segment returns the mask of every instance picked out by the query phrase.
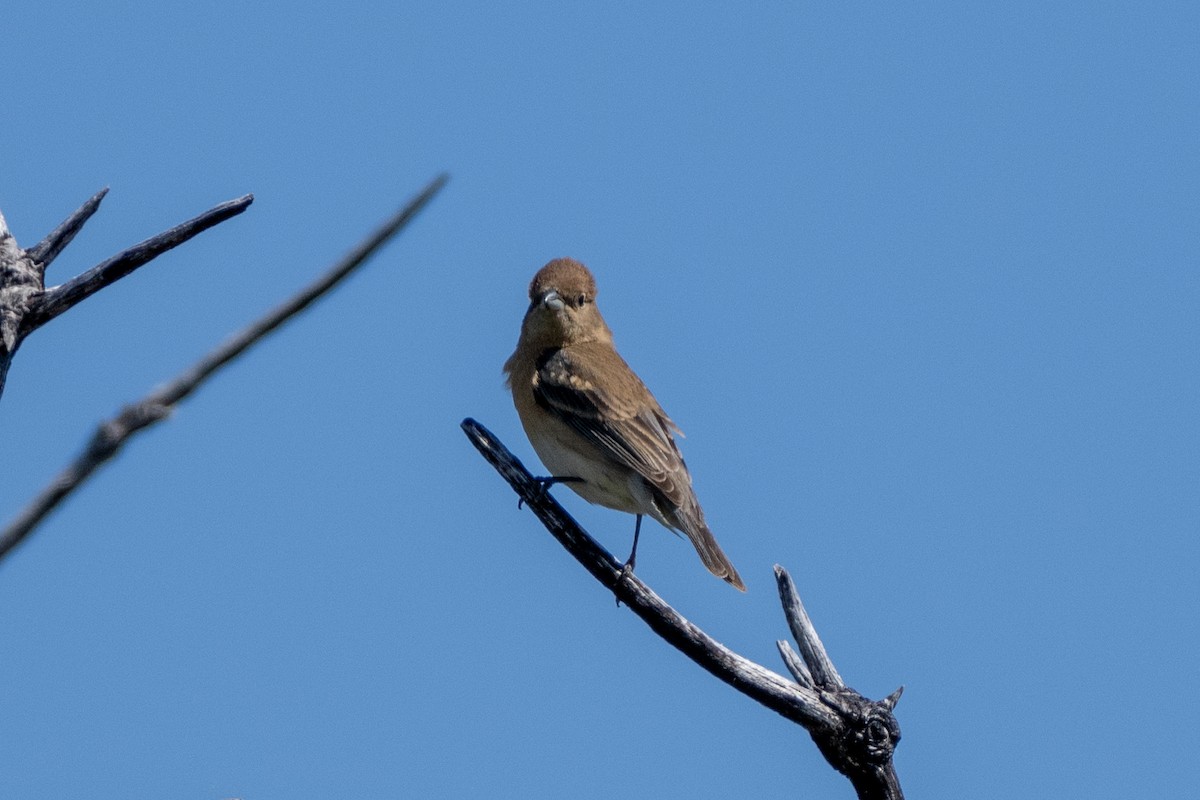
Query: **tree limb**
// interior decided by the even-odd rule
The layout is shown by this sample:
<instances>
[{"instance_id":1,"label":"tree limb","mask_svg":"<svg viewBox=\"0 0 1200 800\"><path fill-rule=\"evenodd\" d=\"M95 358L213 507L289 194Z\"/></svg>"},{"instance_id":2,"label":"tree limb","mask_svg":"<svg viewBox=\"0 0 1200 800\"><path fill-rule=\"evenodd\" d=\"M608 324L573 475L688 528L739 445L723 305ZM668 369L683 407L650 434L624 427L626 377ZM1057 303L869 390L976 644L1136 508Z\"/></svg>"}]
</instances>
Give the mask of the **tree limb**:
<instances>
[{"instance_id":1,"label":"tree limb","mask_svg":"<svg viewBox=\"0 0 1200 800\"><path fill-rule=\"evenodd\" d=\"M20 345L30 333L101 289L113 283L166 251L179 245L201 232L245 210L254 199L251 195L228 201L194 218L128 249L59 286L47 288L44 282L45 269L69 243L98 208L108 189L104 189L92 197L38 244L28 250L22 250L16 243L0 214L0 395L2 395L11 361Z\"/></svg>"},{"instance_id":2,"label":"tree limb","mask_svg":"<svg viewBox=\"0 0 1200 800\"><path fill-rule=\"evenodd\" d=\"M43 272L72 240L90 218L99 208L101 202L110 190L106 187L95 194L45 238L26 252L35 263L40 264Z\"/></svg>"},{"instance_id":3,"label":"tree limb","mask_svg":"<svg viewBox=\"0 0 1200 800\"><path fill-rule=\"evenodd\" d=\"M157 388L140 401L125 406L119 414L99 425L82 453L65 469L14 519L0 533L0 560L4 559L55 508L103 464L117 454L134 434L168 417L175 405L194 391L211 375L326 293L372 256L384 244L400 232L446 183L448 177L442 174L424 188L420 193L318 279L273 310L238 332L168 383Z\"/></svg>"},{"instance_id":4,"label":"tree limb","mask_svg":"<svg viewBox=\"0 0 1200 800\"><path fill-rule=\"evenodd\" d=\"M244 211L254 201L251 194L218 205L198 216L131 247L61 285L48 288L31 305L22 327L24 336L68 310L78 303L119 280L163 253L187 241L196 235Z\"/></svg>"},{"instance_id":5,"label":"tree limb","mask_svg":"<svg viewBox=\"0 0 1200 800\"><path fill-rule=\"evenodd\" d=\"M798 656L785 641L778 644L782 657L795 679L795 683L729 650L679 614L632 573L623 573L621 564L576 523L512 453L485 427L469 417L461 424L468 438L537 516L544 526L590 573L666 641L722 681L807 730L828 762L849 778L861 800L903 800L903 795L891 761L901 731L892 713L902 689L881 701L870 701L844 685L818 637L787 571L776 565L775 571L785 615L802 654Z\"/></svg>"},{"instance_id":6,"label":"tree limb","mask_svg":"<svg viewBox=\"0 0 1200 800\"><path fill-rule=\"evenodd\" d=\"M845 685L828 655L800 599L791 577L782 566L774 567L781 602L791 631L801 651L801 659L784 639L776 642L781 656L799 685L817 691L826 706L836 710L842 724L835 730L816 730L808 728L810 735L829 763L849 778L859 797L883 800L901 800L903 796L892 763L893 752L900 739L899 726L892 713L903 691L902 686L883 700L871 701Z\"/></svg>"}]
</instances>

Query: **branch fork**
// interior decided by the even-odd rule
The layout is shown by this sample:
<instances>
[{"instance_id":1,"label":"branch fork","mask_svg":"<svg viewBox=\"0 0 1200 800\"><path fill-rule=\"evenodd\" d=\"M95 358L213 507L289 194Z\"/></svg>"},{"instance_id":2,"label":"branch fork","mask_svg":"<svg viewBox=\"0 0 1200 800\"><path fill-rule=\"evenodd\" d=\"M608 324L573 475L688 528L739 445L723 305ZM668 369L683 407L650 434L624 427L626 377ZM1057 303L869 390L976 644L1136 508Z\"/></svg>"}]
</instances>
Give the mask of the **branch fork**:
<instances>
[{"instance_id":1,"label":"branch fork","mask_svg":"<svg viewBox=\"0 0 1200 800\"><path fill-rule=\"evenodd\" d=\"M405 228L445 185L449 176L439 176L317 279L238 332L168 382L98 426L80 454L11 521L0 530L0 562L55 509L137 433L167 418L179 403L198 389L209 377L329 292ZM2 320L15 320L15 345L0 348L0 393L5 370L22 338L37 327L170 248L246 208L252 200L250 195L224 204L129 249L59 287L41 290L45 266L56 256L95 211L104 195L103 191L94 196L36 247L23 251L16 247L0 216L0 312L16 309ZM5 305L5 286L13 287L9 296L29 303ZM35 287L22 295L24 285Z\"/></svg>"},{"instance_id":2,"label":"branch fork","mask_svg":"<svg viewBox=\"0 0 1200 800\"><path fill-rule=\"evenodd\" d=\"M45 271L98 209L108 190L102 189L90 198L39 243L26 250L20 249L0 214L0 395L2 395L11 361L22 342L35 330L97 292L126 276L163 253L187 241L198 234L244 211L253 201L253 195L247 195L218 205L195 217L129 248L58 286L45 287Z\"/></svg>"},{"instance_id":3,"label":"branch fork","mask_svg":"<svg viewBox=\"0 0 1200 800\"><path fill-rule=\"evenodd\" d=\"M789 627L802 655L797 654L786 640L777 640L777 647L786 666L798 684L817 693L820 703L836 717L838 724L822 728L808 727L809 733L829 763L849 778L862 798L903 798L892 763L894 750L900 739L900 728L892 712L904 690L902 686L882 700L872 702L845 684L828 655L800 599L792 578L782 566L776 565L774 569L782 605Z\"/></svg>"},{"instance_id":4,"label":"branch fork","mask_svg":"<svg viewBox=\"0 0 1200 800\"><path fill-rule=\"evenodd\" d=\"M775 574L785 614L800 655L785 640L776 643L794 682L728 649L678 613L591 537L507 448L484 426L469 417L461 425L469 440L508 483L554 537L609 591L665 640L704 669L741 692L806 729L828 762L849 778L861 800L904 800L892 763L892 755L901 733L892 712L903 688L880 701L870 701L845 684L825 650L786 570L777 564Z\"/></svg>"}]
</instances>

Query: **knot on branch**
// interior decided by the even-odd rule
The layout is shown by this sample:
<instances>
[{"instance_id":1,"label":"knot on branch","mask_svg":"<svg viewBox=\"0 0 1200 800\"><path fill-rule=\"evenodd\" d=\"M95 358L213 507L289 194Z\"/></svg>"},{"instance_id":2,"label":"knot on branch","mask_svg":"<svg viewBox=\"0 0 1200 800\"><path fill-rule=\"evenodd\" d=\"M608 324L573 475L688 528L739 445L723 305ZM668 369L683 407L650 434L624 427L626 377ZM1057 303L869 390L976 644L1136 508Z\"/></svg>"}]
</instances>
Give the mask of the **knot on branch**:
<instances>
[{"instance_id":1,"label":"knot on branch","mask_svg":"<svg viewBox=\"0 0 1200 800\"><path fill-rule=\"evenodd\" d=\"M0 243L0 342L5 352L11 355L19 346L22 336L22 327L25 317L33 303L43 292L42 275L38 266L26 252L17 247L10 234L6 233Z\"/></svg>"},{"instance_id":2,"label":"knot on branch","mask_svg":"<svg viewBox=\"0 0 1200 800\"><path fill-rule=\"evenodd\" d=\"M862 797L902 798L892 763L894 750L901 737L899 726L892 712L903 691L903 686L881 701L871 701L845 684L825 649L787 571L777 565L775 569L780 597L789 626L800 652L796 653L785 640L777 643L786 666L801 687L815 691L821 705L827 712L827 723L808 727L809 734L829 763L840 772L850 778Z\"/></svg>"},{"instance_id":3,"label":"knot on branch","mask_svg":"<svg viewBox=\"0 0 1200 800\"><path fill-rule=\"evenodd\" d=\"M461 426L471 442L538 517L552 535L597 579L665 640L721 680L805 728L828 762L851 780L861 800L904 800L891 756L901 734L892 713L902 689L879 701L870 701L846 686L825 650L801 602L789 574L780 565L775 568L781 602L800 653L782 639L777 645L794 683L729 650L682 617L633 574L624 572L612 556L569 516L539 482L493 434L472 418L464 419Z\"/></svg>"},{"instance_id":4,"label":"knot on branch","mask_svg":"<svg viewBox=\"0 0 1200 800\"><path fill-rule=\"evenodd\" d=\"M118 416L102 424L95 432L87 448L87 457L97 463L108 460L116 453L130 435L168 416L171 410L169 406L155 402L146 401L125 406Z\"/></svg>"},{"instance_id":5,"label":"knot on branch","mask_svg":"<svg viewBox=\"0 0 1200 800\"><path fill-rule=\"evenodd\" d=\"M837 711L843 725L839 735L830 739L830 743L836 745L843 772L862 771L890 765L896 745L901 737L899 725L891 711L897 694L880 701L871 701L847 686L821 692L824 700Z\"/></svg>"},{"instance_id":6,"label":"knot on branch","mask_svg":"<svg viewBox=\"0 0 1200 800\"><path fill-rule=\"evenodd\" d=\"M866 755L865 760L872 764L890 763L896 745L901 737L899 725L893 714L876 703L872 704L861 733L856 735L855 742Z\"/></svg>"}]
</instances>

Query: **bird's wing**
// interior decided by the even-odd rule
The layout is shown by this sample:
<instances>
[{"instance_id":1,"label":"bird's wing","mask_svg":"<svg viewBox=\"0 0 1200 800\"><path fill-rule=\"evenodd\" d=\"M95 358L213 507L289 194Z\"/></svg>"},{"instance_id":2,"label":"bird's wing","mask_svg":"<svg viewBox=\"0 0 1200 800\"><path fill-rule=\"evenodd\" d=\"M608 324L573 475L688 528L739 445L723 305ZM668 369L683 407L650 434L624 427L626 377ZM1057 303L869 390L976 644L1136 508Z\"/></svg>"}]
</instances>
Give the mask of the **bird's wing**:
<instances>
[{"instance_id":1,"label":"bird's wing","mask_svg":"<svg viewBox=\"0 0 1200 800\"><path fill-rule=\"evenodd\" d=\"M670 432L678 430L637 376L612 347L594 342L549 351L538 361L533 390L536 401L597 447L601 453L638 472L673 508L663 508L664 514L695 503L688 471Z\"/></svg>"},{"instance_id":2,"label":"bird's wing","mask_svg":"<svg viewBox=\"0 0 1200 800\"><path fill-rule=\"evenodd\" d=\"M708 528L692 487L690 475L671 434L677 428L644 385L611 346L591 343L548 351L538 360L532 389L536 401L598 448L600 453L634 470L644 478L663 521L688 536L708 569L744 592L744 583Z\"/></svg>"}]
</instances>

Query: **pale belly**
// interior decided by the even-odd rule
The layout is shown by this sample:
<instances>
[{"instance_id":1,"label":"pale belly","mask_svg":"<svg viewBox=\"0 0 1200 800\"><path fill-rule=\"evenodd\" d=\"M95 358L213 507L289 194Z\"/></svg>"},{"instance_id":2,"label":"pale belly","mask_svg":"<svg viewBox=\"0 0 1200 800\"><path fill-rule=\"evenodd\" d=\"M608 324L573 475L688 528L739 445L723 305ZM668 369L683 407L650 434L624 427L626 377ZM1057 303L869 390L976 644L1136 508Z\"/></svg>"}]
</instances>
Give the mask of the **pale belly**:
<instances>
[{"instance_id":1,"label":"pale belly","mask_svg":"<svg viewBox=\"0 0 1200 800\"><path fill-rule=\"evenodd\" d=\"M569 482L565 484L589 502L629 513L647 515L662 521L640 474L614 461L598 457L589 457L580 452L580 448L562 445L562 441L576 440L584 447L590 447L589 443L563 424L557 437L545 437L527 429L530 442L552 477L582 477L583 482Z\"/></svg>"}]
</instances>

